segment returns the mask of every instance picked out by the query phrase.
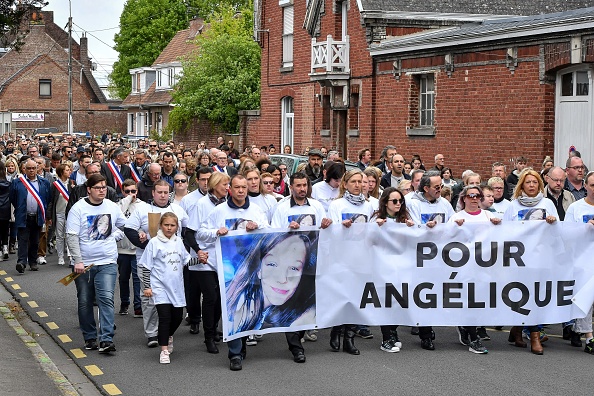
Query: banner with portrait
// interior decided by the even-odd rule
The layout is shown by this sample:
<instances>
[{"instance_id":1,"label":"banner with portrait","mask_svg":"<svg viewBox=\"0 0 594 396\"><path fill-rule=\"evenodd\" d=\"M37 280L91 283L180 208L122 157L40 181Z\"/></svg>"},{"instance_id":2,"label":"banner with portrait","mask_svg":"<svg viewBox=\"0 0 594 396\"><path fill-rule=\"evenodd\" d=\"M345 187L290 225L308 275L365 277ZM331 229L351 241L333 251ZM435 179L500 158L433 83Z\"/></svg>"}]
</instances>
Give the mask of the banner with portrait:
<instances>
[{"instance_id":1,"label":"banner with portrait","mask_svg":"<svg viewBox=\"0 0 594 396\"><path fill-rule=\"evenodd\" d=\"M250 334L260 334L311 329L315 328L316 296L315 282L319 231L312 227L303 227L302 230L291 232L283 230L265 230L246 233L245 231L231 231L228 235L219 238L217 244L218 271L222 305L223 339L226 341Z\"/></svg>"},{"instance_id":2,"label":"banner with portrait","mask_svg":"<svg viewBox=\"0 0 594 396\"><path fill-rule=\"evenodd\" d=\"M432 229L389 222L380 227L375 224L354 224L349 228L335 224L325 230L288 232L270 229L251 234L238 231L220 239L217 249L223 311L223 327L227 340L245 335L328 327L347 323L373 325L394 324L417 326L491 325L524 325L563 322L586 315L594 299L594 265L590 256L594 242L594 227L588 224L568 223L548 224L542 221L525 221L493 225L489 223L441 224ZM310 286L315 273L315 287Z\"/></svg>"}]
</instances>

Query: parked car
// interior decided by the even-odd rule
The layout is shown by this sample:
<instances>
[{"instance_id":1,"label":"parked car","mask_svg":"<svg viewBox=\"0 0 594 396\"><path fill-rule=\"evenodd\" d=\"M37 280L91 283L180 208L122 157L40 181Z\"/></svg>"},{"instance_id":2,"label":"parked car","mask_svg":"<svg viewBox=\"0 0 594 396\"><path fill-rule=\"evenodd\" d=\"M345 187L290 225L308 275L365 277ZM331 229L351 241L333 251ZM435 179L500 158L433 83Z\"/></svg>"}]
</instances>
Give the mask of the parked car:
<instances>
[{"instance_id":1,"label":"parked car","mask_svg":"<svg viewBox=\"0 0 594 396\"><path fill-rule=\"evenodd\" d=\"M287 166L287 172L289 176L294 173L295 173L298 167L302 163L308 163L308 156L289 154L274 154L268 156L268 157L272 163L278 166L281 162ZM350 161L345 161L345 166L347 171L357 167L355 163Z\"/></svg>"}]
</instances>

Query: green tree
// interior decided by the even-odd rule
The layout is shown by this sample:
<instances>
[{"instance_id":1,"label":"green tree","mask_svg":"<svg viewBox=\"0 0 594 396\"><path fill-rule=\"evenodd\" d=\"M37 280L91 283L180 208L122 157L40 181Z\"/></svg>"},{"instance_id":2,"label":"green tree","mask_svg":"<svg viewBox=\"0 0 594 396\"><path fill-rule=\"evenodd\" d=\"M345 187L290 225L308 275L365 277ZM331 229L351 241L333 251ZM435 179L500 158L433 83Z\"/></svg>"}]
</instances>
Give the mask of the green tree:
<instances>
[{"instance_id":1,"label":"green tree","mask_svg":"<svg viewBox=\"0 0 594 396\"><path fill-rule=\"evenodd\" d=\"M20 31L19 32L21 21L25 18L29 17L30 13L47 5L48 1L38 0L2 0L0 3L0 47L7 48L14 48L18 50L22 44L22 40L26 32Z\"/></svg>"},{"instance_id":2,"label":"green tree","mask_svg":"<svg viewBox=\"0 0 594 396\"><path fill-rule=\"evenodd\" d=\"M198 49L195 54L183 63L184 72L173 94L173 100L176 106L170 114L168 128L181 132L187 131L194 118L207 119L230 131L236 131L239 123L238 111L258 108L260 100L260 48L252 38L252 26L251 11L248 7L241 14L235 14L233 9L227 8L212 20L208 30L196 39Z\"/></svg>"},{"instance_id":3,"label":"green tree","mask_svg":"<svg viewBox=\"0 0 594 396\"><path fill-rule=\"evenodd\" d=\"M112 72L110 76L110 83L115 89L119 97L123 99L131 92L131 78L128 70L135 68L151 66L161 52L177 32L188 27L189 20L195 17L207 18L215 12L221 4L238 7L250 0L128 0L125 5L120 18L120 32L114 36L115 48L118 53L118 60L114 63Z\"/></svg>"}]
</instances>

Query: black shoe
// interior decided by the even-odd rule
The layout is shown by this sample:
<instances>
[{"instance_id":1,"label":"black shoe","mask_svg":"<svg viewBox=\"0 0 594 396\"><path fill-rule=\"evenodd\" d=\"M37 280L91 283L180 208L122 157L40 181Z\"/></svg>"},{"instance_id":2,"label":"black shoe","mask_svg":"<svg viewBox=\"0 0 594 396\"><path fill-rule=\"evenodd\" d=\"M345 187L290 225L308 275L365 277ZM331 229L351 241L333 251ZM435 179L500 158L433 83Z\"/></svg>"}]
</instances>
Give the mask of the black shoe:
<instances>
[{"instance_id":1,"label":"black shoe","mask_svg":"<svg viewBox=\"0 0 594 396\"><path fill-rule=\"evenodd\" d=\"M207 349L207 352L213 354L218 354L219 352L218 348L213 339L207 339L204 341Z\"/></svg>"},{"instance_id":2,"label":"black shoe","mask_svg":"<svg viewBox=\"0 0 594 396\"><path fill-rule=\"evenodd\" d=\"M98 343L97 345L96 339L90 339L85 341L85 349L88 350L97 350L98 348Z\"/></svg>"},{"instance_id":3,"label":"black shoe","mask_svg":"<svg viewBox=\"0 0 594 396\"><path fill-rule=\"evenodd\" d=\"M426 338L421 340L421 346L423 349L430 350L435 350L434 344L430 338Z\"/></svg>"},{"instance_id":4,"label":"black shoe","mask_svg":"<svg viewBox=\"0 0 594 396\"><path fill-rule=\"evenodd\" d=\"M340 339L341 335L340 331L335 331L333 328L330 334L330 346L333 352L334 350L335 352L340 350Z\"/></svg>"},{"instance_id":5,"label":"black shoe","mask_svg":"<svg viewBox=\"0 0 594 396\"><path fill-rule=\"evenodd\" d=\"M503 327L504 326L495 326L494 328L498 331L502 331Z\"/></svg>"},{"instance_id":6,"label":"black shoe","mask_svg":"<svg viewBox=\"0 0 594 396\"><path fill-rule=\"evenodd\" d=\"M200 330L199 325L200 324L192 323L190 325L190 334L199 334Z\"/></svg>"},{"instance_id":7,"label":"black shoe","mask_svg":"<svg viewBox=\"0 0 594 396\"><path fill-rule=\"evenodd\" d=\"M35 263L33 264L31 264L30 267L30 271L38 271L39 269L37 264Z\"/></svg>"},{"instance_id":8,"label":"black shoe","mask_svg":"<svg viewBox=\"0 0 594 396\"><path fill-rule=\"evenodd\" d=\"M158 346L158 337L148 337L147 341L147 345L149 348L153 348Z\"/></svg>"},{"instance_id":9,"label":"black shoe","mask_svg":"<svg viewBox=\"0 0 594 396\"><path fill-rule=\"evenodd\" d=\"M116 350L114 343L110 341L103 341L100 343L99 352L99 353L106 354L111 352L115 352Z\"/></svg>"},{"instance_id":10,"label":"black shoe","mask_svg":"<svg viewBox=\"0 0 594 396\"><path fill-rule=\"evenodd\" d=\"M23 274L25 270L25 266L21 263L17 263L16 265L16 269L18 273Z\"/></svg>"},{"instance_id":11,"label":"black shoe","mask_svg":"<svg viewBox=\"0 0 594 396\"><path fill-rule=\"evenodd\" d=\"M594 354L594 340L590 340L586 345L584 351L585 352L589 354Z\"/></svg>"},{"instance_id":12,"label":"black shoe","mask_svg":"<svg viewBox=\"0 0 594 396\"><path fill-rule=\"evenodd\" d=\"M417 327L411 327L411 335L419 335L419 328Z\"/></svg>"},{"instance_id":13,"label":"black shoe","mask_svg":"<svg viewBox=\"0 0 594 396\"><path fill-rule=\"evenodd\" d=\"M563 329L562 336L563 340L570 340L571 338L572 329L572 325L567 325L569 326L564 326Z\"/></svg>"},{"instance_id":14,"label":"black shoe","mask_svg":"<svg viewBox=\"0 0 594 396\"><path fill-rule=\"evenodd\" d=\"M233 371L238 371L242 370L242 361L240 357L234 357L230 359L230 370Z\"/></svg>"},{"instance_id":15,"label":"black shoe","mask_svg":"<svg viewBox=\"0 0 594 396\"><path fill-rule=\"evenodd\" d=\"M457 329L459 337L459 340L462 345L469 346L470 344L470 340L468 331L463 327L459 326L458 325Z\"/></svg>"},{"instance_id":16,"label":"black shoe","mask_svg":"<svg viewBox=\"0 0 594 396\"><path fill-rule=\"evenodd\" d=\"M358 350L354 344L354 339L355 333L353 330L347 329L344 336L343 341L343 351L353 355L360 355L360 351Z\"/></svg>"},{"instance_id":17,"label":"black shoe","mask_svg":"<svg viewBox=\"0 0 594 396\"><path fill-rule=\"evenodd\" d=\"M121 307L119 311L119 315L128 315L128 313L129 305L121 305Z\"/></svg>"},{"instance_id":18,"label":"black shoe","mask_svg":"<svg viewBox=\"0 0 594 396\"><path fill-rule=\"evenodd\" d=\"M491 338L488 334L485 327L478 327L477 330L477 335L480 339L485 341L490 340L491 340Z\"/></svg>"},{"instance_id":19,"label":"black shoe","mask_svg":"<svg viewBox=\"0 0 594 396\"><path fill-rule=\"evenodd\" d=\"M355 335L356 335L364 339L369 339L373 338L373 334L371 332L368 328L362 328L355 331Z\"/></svg>"},{"instance_id":20,"label":"black shoe","mask_svg":"<svg viewBox=\"0 0 594 396\"><path fill-rule=\"evenodd\" d=\"M571 346L576 347L582 347L581 334L573 331L574 330L570 330L571 332L570 340L571 344Z\"/></svg>"},{"instance_id":21,"label":"black shoe","mask_svg":"<svg viewBox=\"0 0 594 396\"><path fill-rule=\"evenodd\" d=\"M213 339L216 344L217 343L221 342L222 333L220 336L218 332L213 336Z\"/></svg>"},{"instance_id":22,"label":"black shoe","mask_svg":"<svg viewBox=\"0 0 594 396\"><path fill-rule=\"evenodd\" d=\"M294 359L293 357L294 362L299 363L305 363L306 359L306 358L303 351L298 351L298 352L294 354Z\"/></svg>"}]
</instances>

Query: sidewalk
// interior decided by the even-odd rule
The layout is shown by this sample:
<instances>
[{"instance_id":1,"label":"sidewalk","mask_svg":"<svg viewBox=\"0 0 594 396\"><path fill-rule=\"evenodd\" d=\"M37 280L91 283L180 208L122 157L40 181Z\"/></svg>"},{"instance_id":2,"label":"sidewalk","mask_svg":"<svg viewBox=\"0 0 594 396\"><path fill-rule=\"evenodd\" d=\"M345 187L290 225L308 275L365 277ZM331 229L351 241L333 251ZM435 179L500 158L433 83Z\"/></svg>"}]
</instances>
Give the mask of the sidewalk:
<instances>
[{"instance_id":1,"label":"sidewalk","mask_svg":"<svg viewBox=\"0 0 594 396\"><path fill-rule=\"evenodd\" d=\"M0 348L1 352L0 365L0 387L2 394L7 394L37 396L59 396L100 395L100 393L69 358L51 339L40 326L30 320L26 313L22 312L20 307L3 285L0 285ZM48 340L43 342L49 352L46 352L38 342L44 337ZM76 383L76 387L65 377L62 371L66 372L72 382Z\"/></svg>"}]
</instances>

